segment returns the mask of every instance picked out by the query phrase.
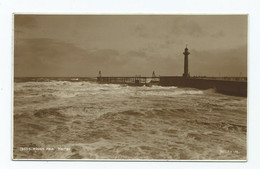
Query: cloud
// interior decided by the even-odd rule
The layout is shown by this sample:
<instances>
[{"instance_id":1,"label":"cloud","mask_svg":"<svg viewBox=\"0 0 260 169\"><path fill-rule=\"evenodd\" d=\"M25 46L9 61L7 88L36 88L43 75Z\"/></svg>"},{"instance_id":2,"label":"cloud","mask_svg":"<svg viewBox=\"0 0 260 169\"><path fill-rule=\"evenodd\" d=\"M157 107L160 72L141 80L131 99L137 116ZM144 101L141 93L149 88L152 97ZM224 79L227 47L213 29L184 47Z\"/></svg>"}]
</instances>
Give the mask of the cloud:
<instances>
[{"instance_id":1,"label":"cloud","mask_svg":"<svg viewBox=\"0 0 260 169\"><path fill-rule=\"evenodd\" d=\"M85 51L81 49L72 44L53 40L51 39L46 39L40 38L38 39L26 39L20 40L22 39L16 41L17 45L15 45L14 54L14 65L15 63L14 72L15 76L52 76L50 75L57 76L65 70L63 69L69 69L71 63L77 62L80 58L80 57L84 56Z\"/></svg>"},{"instance_id":2,"label":"cloud","mask_svg":"<svg viewBox=\"0 0 260 169\"><path fill-rule=\"evenodd\" d=\"M135 34L140 37L144 38L148 38L149 36L149 35L148 31L144 25L137 25L134 31Z\"/></svg>"},{"instance_id":3,"label":"cloud","mask_svg":"<svg viewBox=\"0 0 260 169\"><path fill-rule=\"evenodd\" d=\"M216 38L224 37L225 36L225 32L224 34L223 30L216 32L211 34L211 37Z\"/></svg>"},{"instance_id":4,"label":"cloud","mask_svg":"<svg viewBox=\"0 0 260 169\"><path fill-rule=\"evenodd\" d=\"M141 49L134 50L130 50L124 53L118 51L114 49L82 49L73 44L49 39L26 39L17 41L20 44L15 46L14 61L15 66L14 70L15 76L91 76L96 75L100 69L104 75L113 76L124 76L137 75L150 76L152 71L156 71L157 74L164 75L181 75L183 71L183 55L175 56L168 53L164 56ZM242 72L245 76L247 73L247 48L246 45L237 48L217 50L206 50L202 51L196 50L191 50L191 54L189 58L190 71L191 75L198 75L215 76L220 74L223 76L228 75L237 76Z\"/></svg>"},{"instance_id":5,"label":"cloud","mask_svg":"<svg viewBox=\"0 0 260 169\"><path fill-rule=\"evenodd\" d=\"M172 33L176 36L185 35L183 34L188 35L194 37L201 37L207 35L207 32L203 30L201 26L196 22L189 20L187 20L182 17L181 17L174 20L171 26L171 33Z\"/></svg>"},{"instance_id":6,"label":"cloud","mask_svg":"<svg viewBox=\"0 0 260 169\"><path fill-rule=\"evenodd\" d=\"M137 57L138 58L143 57L141 58L146 57L146 53L143 51L134 51L132 50L127 52L127 56L136 58Z\"/></svg>"},{"instance_id":7,"label":"cloud","mask_svg":"<svg viewBox=\"0 0 260 169\"><path fill-rule=\"evenodd\" d=\"M21 28L36 28L37 26L37 22L34 16L24 15L15 15L14 18L14 25L15 29L23 27Z\"/></svg>"},{"instance_id":8,"label":"cloud","mask_svg":"<svg viewBox=\"0 0 260 169\"><path fill-rule=\"evenodd\" d=\"M45 62L56 61L57 61L65 56L68 56L66 57L67 61L70 57L73 57L75 53L78 55L82 55L84 54L84 50L79 48L72 44L45 38L37 38L35 39L21 39L16 41L17 44L15 50L14 55L15 59L17 57L24 57L22 58L31 57L31 59L33 59L37 58Z\"/></svg>"},{"instance_id":9,"label":"cloud","mask_svg":"<svg viewBox=\"0 0 260 169\"><path fill-rule=\"evenodd\" d=\"M220 50L216 50L200 51L192 50L191 53L189 60L190 60L190 68L191 75L196 75L217 76L239 76L241 71L244 76L247 75L247 47L245 44L244 46L240 46L236 48L230 49Z\"/></svg>"},{"instance_id":10,"label":"cloud","mask_svg":"<svg viewBox=\"0 0 260 169\"><path fill-rule=\"evenodd\" d=\"M183 57L182 53L186 43L190 49L197 49L192 51L191 50L190 61L191 74L211 74L217 72L219 68L225 72L230 71L234 73L245 67L242 62L237 62L238 66L233 65L239 58L228 59L233 57L235 52L241 58L243 54L243 50L238 52L237 46L246 43L246 25L243 27L246 22L241 22L239 17L236 24L229 21L234 21L234 17L209 16L135 16L43 16L45 17L21 15L22 16L16 16L15 27L20 29L15 29L15 50L14 54L15 64L15 75L32 76L96 76L99 70L108 75L116 76L137 74L146 75L150 75L154 69L159 75L181 75L183 71ZM231 49L235 51L228 53L227 49ZM226 62L233 66L229 67ZM217 48L221 50L212 50ZM230 67L235 68L231 70Z\"/></svg>"},{"instance_id":11,"label":"cloud","mask_svg":"<svg viewBox=\"0 0 260 169\"><path fill-rule=\"evenodd\" d=\"M108 61L112 59L110 58L112 58L119 55L119 52L115 50L109 49L88 49L90 50L85 50L86 54L87 55L85 56L90 58L90 60L94 60L98 62L103 61Z\"/></svg>"},{"instance_id":12,"label":"cloud","mask_svg":"<svg viewBox=\"0 0 260 169\"><path fill-rule=\"evenodd\" d=\"M75 45L75 44L63 42L51 39L41 38L36 39L25 39L17 41L19 45L15 45L14 59L15 69L14 67L15 76L74 76L83 76L89 74L95 74L99 69L104 68L113 69L113 66L124 64L126 60L120 58L118 51L111 49L83 49Z\"/></svg>"}]
</instances>

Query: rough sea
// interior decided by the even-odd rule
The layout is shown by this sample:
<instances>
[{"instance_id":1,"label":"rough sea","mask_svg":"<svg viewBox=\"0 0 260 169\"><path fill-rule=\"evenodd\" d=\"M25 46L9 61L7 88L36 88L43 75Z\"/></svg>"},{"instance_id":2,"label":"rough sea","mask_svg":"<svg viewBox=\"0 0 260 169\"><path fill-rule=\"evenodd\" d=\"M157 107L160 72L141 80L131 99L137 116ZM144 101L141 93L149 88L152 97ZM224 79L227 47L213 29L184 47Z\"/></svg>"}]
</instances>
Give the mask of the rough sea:
<instances>
[{"instance_id":1,"label":"rough sea","mask_svg":"<svg viewBox=\"0 0 260 169\"><path fill-rule=\"evenodd\" d=\"M90 78L16 78L14 82L13 106L13 159L93 159L132 160L247 160L247 98L225 95L217 93L213 90L201 90L189 88L166 87L156 86L148 87L144 86L138 87L113 84L99 84Z\"/></svg>"}]
</instances>

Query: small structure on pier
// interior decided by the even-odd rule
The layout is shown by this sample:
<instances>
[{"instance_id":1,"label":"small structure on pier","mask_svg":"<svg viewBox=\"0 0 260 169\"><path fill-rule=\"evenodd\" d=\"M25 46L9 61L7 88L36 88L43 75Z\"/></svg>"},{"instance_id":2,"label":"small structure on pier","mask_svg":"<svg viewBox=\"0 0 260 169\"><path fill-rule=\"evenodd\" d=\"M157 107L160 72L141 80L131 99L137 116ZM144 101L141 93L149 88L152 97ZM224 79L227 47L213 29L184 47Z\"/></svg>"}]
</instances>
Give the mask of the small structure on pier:
<instances>
[{"instance_id":1,"label":"small structure on pier","mask_svg":"<svg viewBox=\"0 0 260 169\"><path fill-rule=\"evenodd\" d=\"M152 78L155 78L156 76L154 71L153 70Z\"/></svg>"}]
</instances>

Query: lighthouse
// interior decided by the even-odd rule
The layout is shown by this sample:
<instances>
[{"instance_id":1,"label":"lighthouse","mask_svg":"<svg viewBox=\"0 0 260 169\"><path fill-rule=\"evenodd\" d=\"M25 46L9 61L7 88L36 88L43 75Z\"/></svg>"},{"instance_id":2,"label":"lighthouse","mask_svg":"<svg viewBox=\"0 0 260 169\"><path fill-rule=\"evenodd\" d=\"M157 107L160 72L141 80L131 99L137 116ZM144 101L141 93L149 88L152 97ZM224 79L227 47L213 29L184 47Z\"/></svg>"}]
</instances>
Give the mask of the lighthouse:
<instances>
[{"instance_id":1,"label":"lighthouse","mask_svg":"<svg viewBox=\"0 0 260 169\"><path fill-rule=\"evenodd\" d=\"M188 56L190 53L187 47L187 44L186 47L183 53L184 55L184 70L183 77L188 78L186 77L190 77L188 69Z\"/></svg>"}]
</instances>

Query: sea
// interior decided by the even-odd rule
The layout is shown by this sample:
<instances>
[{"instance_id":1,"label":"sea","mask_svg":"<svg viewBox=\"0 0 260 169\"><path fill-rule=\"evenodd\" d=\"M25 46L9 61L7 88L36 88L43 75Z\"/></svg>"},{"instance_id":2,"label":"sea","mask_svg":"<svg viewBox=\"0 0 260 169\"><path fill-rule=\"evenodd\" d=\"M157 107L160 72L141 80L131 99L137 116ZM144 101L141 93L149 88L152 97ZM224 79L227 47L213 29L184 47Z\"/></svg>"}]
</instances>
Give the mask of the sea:
<instances>
[{"instance_id":1,"label":"sea","mask_svg":"<svg viewBox=\"0 0 260 169\"><path fill-rule=\"evenodd\" d=\"M216 93L214 89L202 90L187 88L152 86L131 86L116 84L98 84L95 78L70 78L14 78L13 90L13 159L74 159L97 160L247 160L247 98L227 95Z\"/></svg>"}]
</instances>

